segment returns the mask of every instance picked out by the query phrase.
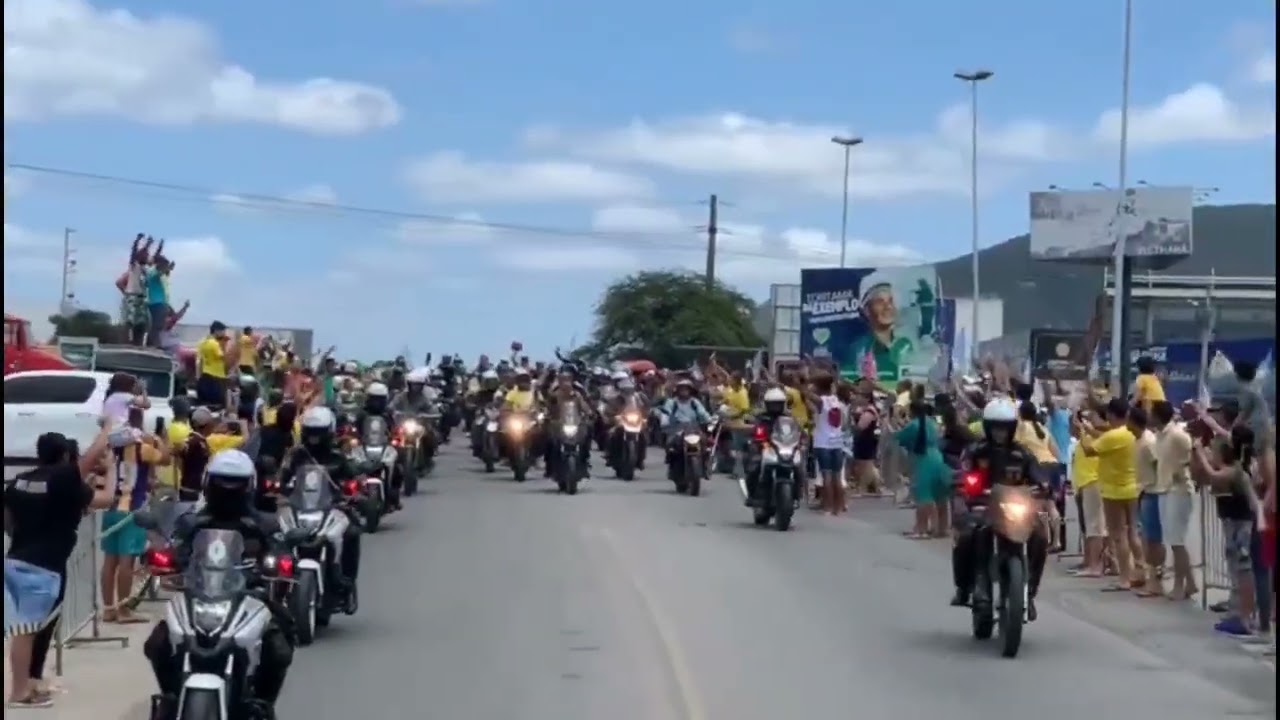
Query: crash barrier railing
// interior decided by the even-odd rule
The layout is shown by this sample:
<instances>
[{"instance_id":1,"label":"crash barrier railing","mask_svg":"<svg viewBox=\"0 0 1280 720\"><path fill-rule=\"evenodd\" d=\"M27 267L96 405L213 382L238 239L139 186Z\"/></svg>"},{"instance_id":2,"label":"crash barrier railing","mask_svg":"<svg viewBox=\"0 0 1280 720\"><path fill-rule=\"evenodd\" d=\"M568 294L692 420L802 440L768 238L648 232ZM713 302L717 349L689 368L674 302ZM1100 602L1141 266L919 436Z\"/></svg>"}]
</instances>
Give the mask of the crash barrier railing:
<instances>
[{"instance_id":1,"label":"crash barrier railing","mask_svg":"<svg viewBox=\"0 0 1280 720\"><path fill-rule=\"evenodd\" d=\"M103 563L102 542L132 525L134 512L107 527L103 527L104 512L98 511L85 516L80 523L76 544L68 563L65 595L54 639L55 673L61 677L63 673L65 651L76 646L117 642L122 648L128 646L128 637L105 634L102 618L104 608L100 591ZM172 495L160 494L144 508L157 519L161 535L168 536L183 506ZM159 600L156 584L143 566L135 569L142 574L139 582L135 582L132 596L118 600L115 607L133 608L142 602Z\"/></svg>"},{"instance_id":2,"label":"crash barrier railing","mask_svg":"<svg viewBox=\"0 0 1280 720\"><path fill-rule=\"evenodd\" d=\"M1198 508L1199 517L1197 525L1200 532L1199 557L1191 556L1193 567L1199 570L1200 600L1202 609L1209 609L1209 590L1231 591L1233 586L1232 574L1225 554L1225 541L1221 523L1218 519L1215 500L1211 492L1207 488L1200 490ZM1188 548L1189 552L1195 553L1195 549Z\"/></svg>"}]
</instances>

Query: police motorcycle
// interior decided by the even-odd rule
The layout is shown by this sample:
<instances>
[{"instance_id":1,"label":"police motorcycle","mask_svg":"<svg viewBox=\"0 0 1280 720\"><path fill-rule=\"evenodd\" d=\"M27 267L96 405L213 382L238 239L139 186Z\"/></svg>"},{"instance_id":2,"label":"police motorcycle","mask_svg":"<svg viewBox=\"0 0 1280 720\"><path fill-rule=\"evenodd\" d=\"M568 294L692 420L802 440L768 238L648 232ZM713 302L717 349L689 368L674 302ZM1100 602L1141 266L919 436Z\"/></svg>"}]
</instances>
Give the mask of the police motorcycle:
<instances>
[{"instance_id":1,"label":"police motorcycle","mask_svg":"<svg viewBox=\"0 0 1280 720\"><path fill-rule=\"evenodd\" d=\"M605 450L610 465L618 478L628 482L634 480L636 470L640 467L645 449L645 416L637 397L633 395L628 398L621 412L615 417Z\"/></svg>"},{"instance_id":2,"label":"police motorcycle","mask_svg":"<svg viewBox=\"0 0 1280 720\"><path fill-rule=\"evenodd\" d=\"M352 614L355 605L348 603L340 562L345 536L352 521L340 498L336 497L333 482L322 465L313 464L302 467L295 475L292 491L278 512L280 526L290 551L290 573L294 581L286 602L295 623L298 644L305 646L313 643L319 628L327 627L335 610ZM353 497L358 494L357 487L349 487L343 493ZM359 481L351 480L349 484L356 485Z\"/></svg>"},{"instance_id":3,"label":"police motorcycle","mask_svg":"<svg viewBox=\"0 0 1280 720\"><path fill-rule=\"evenodd\" d=\"M176 564L170 550L150 550L144 560L155 575L169 574L168 583L179 591L168 601L164 621L183 675L175 709L168 708L162 696L152 697L152 717L172 717L178 720L254 720L271 717L270 710L257 702L254 686L263 639L274 617L271 605L256 581L267 570L246 559L244 538L235 530L203 529L193 537L190 560L180 576L176 574ZM274 571L282 576L288 573L289 556L283 555ZM141 528L156 529L144 514L134 517Z\"/></svg>"},{"instance_id":4,"label":"police motorcycle","mask_svg":"<svg viewBox=\"0 0 1280 720\"><path fill-rule=\"evenodd\" d=\"M501 406L501 395L496 395L494 399L482 409L481 413L477 418L477 422L473 425L472 436L473 453L484 465L485 472L490 473L494 472L497 464L501 458L501 423L502 419Z\"/></svg>"},{"instance_id":5,"label":"police motorcycle","mask_svg":"<svg viewBox=\"0 0 1280 720\"><path fill-rule=\"evenodd\" d=\"M429 421L425 416L398 412L393 414L393 421L395 425L391 441L392 448L396 449L398 463L395 470L403 480L403 492L407 497L417 493L420 476L431 461L424 450L425 438L431 435Z\"/></svg>"},{"instance_id":6,"label":"police motorcycle","mask_svg":"<svg viewBox=\"0 0 1280 720\"><path fill-rule=\"evenodd\" d=\"M759 423L754 426L752 439L758 450L758 455L752 455L756 468L748 468L748 474L752 474L754 481L749 487L747 479L740 480L742 492L753 512L754 524L764 526L773 520L776 530L784 532L790 529L801 486L801 475L804 464L803 435L800 425L790 416L780 416L771 423Z\"/></svg>"},{"instance_id":7,"label":"police motorcycle","mask_svg":"<svg viewBox=\"0 0 1280 720\"><path fill-rule=\"evenodd\" d=\"M580 482L587 478L588 468L581 462L580 453L582 443L591 442L576 403L567 401L559 403L559 422L555 429L555 434L546 441L556 443L554 478L561 493L572 495L577 494Z\"/></svg>"},{"instance_id":8,"label":"police motorcycle","mask_svg":"<svg viewBox=\"0 0 1280 720\"><path fill-rule=\"evenodd\" d=\"M967 458L957 480L959 496L963 500L975 547L979 547L978 558L985 563L974 574L971 601L972 633L975 639L988 640L998 631L1002 657L1015 658L1020 650L1024 625L1035 618L1031 613L1031 569L1028 552L1028 543L1039 529L1047 526L1048 514L1039 508L1048 495L1028 477L1008 478L992 477L988 467L969 467L973 464ZM993 401L984 411L984 421L1000 413L991 409L999 402ZM1017 419L1010 409L1008 416Z\"/></svg>"}]
</instances>

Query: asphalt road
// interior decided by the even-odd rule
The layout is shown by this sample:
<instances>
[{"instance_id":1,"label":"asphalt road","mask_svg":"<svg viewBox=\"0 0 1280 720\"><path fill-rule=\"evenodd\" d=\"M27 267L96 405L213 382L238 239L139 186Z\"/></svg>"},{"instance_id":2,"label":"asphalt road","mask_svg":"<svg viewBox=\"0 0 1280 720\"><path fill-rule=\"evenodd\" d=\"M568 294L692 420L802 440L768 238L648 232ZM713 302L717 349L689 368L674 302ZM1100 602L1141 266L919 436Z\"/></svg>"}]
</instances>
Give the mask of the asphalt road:
<instances>
[{"instance_id":1,"label":"asphalt road","mask_svg":"<svg viewBox=\"0 0 1280 720\"><path fill-rule=\"evenodd\" d=\"M1028 627L1020 658L1002 660L995 645L971 640L967 612L947 607L950 577L944 548L898 538L896 524L877 521L878 510L856 511L869 519L824 518L802 510L793 531L785 534L753 527L734 483L717 477L703 498L678 497L654 469L633 483L593 478L577 497L558 496L549 480L515 484L508 474L485 475L456 439L420 495L365 544L360 614L336 617L314 646L299 650L280 709L280 717L469 720L772 720L789 717L998 719L1028 715L1041 720L1078 720L1127 717L1178 720L1275 716L1275 673L1252 659L1227 653L1208 658L1209 671L1165 651L1140 629L1115 628L1050 597L1041 602L1040 620Z\"/></svg>"}]
</instances>

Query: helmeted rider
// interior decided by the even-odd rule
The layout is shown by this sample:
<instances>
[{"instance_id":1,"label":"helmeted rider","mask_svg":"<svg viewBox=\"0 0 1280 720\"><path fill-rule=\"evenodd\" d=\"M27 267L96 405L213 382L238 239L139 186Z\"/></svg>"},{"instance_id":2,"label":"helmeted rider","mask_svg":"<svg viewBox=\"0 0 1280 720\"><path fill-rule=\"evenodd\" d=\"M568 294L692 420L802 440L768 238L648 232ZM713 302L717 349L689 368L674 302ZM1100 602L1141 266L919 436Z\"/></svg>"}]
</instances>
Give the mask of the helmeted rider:
<instances>
[{"instance_id":1,"label":"helmeted rider","mask_svg":"<svg viewBox=\"0 0 1280 720\"><path fill-rule=\"evenodd\" d=\"M616 393L609 402L609 413L611 417L619 417L630 408L639 414L642 425L642 434L648 417L647 402L642 392L639 391L629 373L623 372L621 377L615 377ZM648 442L640 442L638 448L637 469L643 470ZM610 442L621 442L623 437L621 424L615 423L610 434Z\"/></svg>"},{"instance_id":2,"label":"helmeted rider","mask_svg":"<svg viewBox=\"0 0 1280 720\"><path fill-rule=\"evenodd\" d=\"M390 412L395 413L421 414L429 412L432 408L436 393L435 388L430 388L431 392L428 395L428 387L429 371L424 368L416 368L405 375L405 388L392 399L389 405Z\"/></svg>"},{"instance_id":3,"label":"helmeted rider","mask_svg":"<svg viewBox=\"0 0 1280 720\"><path fill-rule=\"evenodd\" d=\"M581 385L576 381L575 365L568 363L561 367L559 372L545 399L548 406L548 424L558 429L559 419L565 404L572 404L576 407L580 422L586 422L592 415L591 406ZM551 478L554 473L555 454L559 447L557 443L547 442L544 451L544 475ZM579 460L583 467L589 467L590 455L590 444L584 441L579 444Z\"/></svg>"},{"instance_id":4,"label":"helmeted rider","mask_svg":"<svg viewBox=\"0 0 1280 720\"><path fill-rule=\"evenodd\" d=\"M172 541L176 566L181 571L188 565L193 541L201 530L226 530L238 532L245 541L245 558L253 558L261 565L272 549L277 524L275 516L257 512L252 507L257 478L253 460L241 450L229 449L215 454L206 465L203 484L203 505L198 511L180 517L174 529ZM266 717L274 717L274 705L282 689L293 657L292 620L284 608L266 599L273 617L261 640L260 659L253 682L257 702ZM151 665L159 687L159 717L175 717L177 710L177 698L181 690L183 669L177 657L167 623L162 620L155 627L144 643L143 650Z\"/></svg>"},{"instance_id":5,"label":"helmeted rider","mask_svg":"<svg viewBox=\"0 0 1280 720\"><path fill-rule=\"evenodd\" d=\"M982 412L983 438L976 443L963 461L963 470L975 472L988 489L993 485L1025 486L1042 484L1035 457L1015 441L1019 411L1013 400L1005 395L998 395L988 402ZM950 604L959 607L974 602L991 603L991 598L986 596L986 583L977 582L979 572L985 573L994 549L992 531L975 532L975 518L967 513L956 519L955 527L958 531L952 553L952 564L955 593ZM1038 527L1027 541L1029 602L1027 608L1028 618L1033 621L1036 616L1034 600L1039 588L1048 555L1048 538L1043 528Z\"/></svg>"},{"instance_id":6,"label":"helmeted rider","mask_svg":"<svg viewBox=\"0 0 1280 720\"><path fill-rule=\"evenodd\" d=\"M687 378L682 378L676 382L673 396L667 399L661 407L662 426L667 430L666 448L668 466L672 467L672 462L678 450L676 440L679 436L678 432L681 427L692 424L701 428L711 421L711 416L697 395L697 389L693 381Z\"/></svg>"},{"instance_id":7,"label":"helmeted rider","mask_svg":"<svg viewBox=\"0 0 1280 720\"><path fill-rule=\"evenodd\" d=\"M770 437L776 422L781 418L789 415L788 400L785 390L778 386L774 386L766 390L761 399L760 411L752 434L756 437L761 436ZM759 447L753 447L748 460L743 463L746 471L744 479L747 489L747 504L750 505L756 494L761 467L758 457Z\"/></svg>"},{"instance_id":8,"label":"helmeted rider","mask_svg":"<svg viewBox=\"0 0 1280 720\"><path fill-rule=\"evenodd\" d=\"M341 483L361 476L360 468L340 449L334 413L326 407L316 406L305 411L300 420L300 443L289 454L280 475L282 493L287 495L291 492L296 475L309 465L321 465L335 485L335 497L342 497ZM354 507L342 506L351 520L344 540L340 564L347 590L347 612L353 613L358 602L356 588L361 553L360 540L361 517Z\"/></svg>"}]
</instances>

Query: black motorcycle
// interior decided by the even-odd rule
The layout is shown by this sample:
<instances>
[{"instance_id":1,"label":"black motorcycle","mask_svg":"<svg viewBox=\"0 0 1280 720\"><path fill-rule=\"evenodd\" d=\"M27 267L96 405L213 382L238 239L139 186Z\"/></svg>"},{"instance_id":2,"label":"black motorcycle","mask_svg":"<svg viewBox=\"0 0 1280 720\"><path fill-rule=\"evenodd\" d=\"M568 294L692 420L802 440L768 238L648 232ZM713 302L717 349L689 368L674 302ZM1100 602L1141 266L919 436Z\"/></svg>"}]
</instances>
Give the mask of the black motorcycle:
<instances>
[{"instance_id":1,"label":"black motorcycle","mask_svg":"<svg viewBox=\"0 0 1280 720\"><path fill-rule=\"evenodd\" d=\"M625 481L634 480L636 470L641 466L645 452L645 418L642 408L632 399L617 416L610 433L610 439L606 450L608 454L609 464L613 469L617 477Z\"/></svg>"},{"instance_id":2,"label":"black motorcycle","mask_svg":"<svg viewBox=\"0 0 1280 720\"><path fill-rule=\"evenodd\" d=\"M800 475L803 464L802 433L799 424L791 417L782 417L774 421L771 430L766 431L766 425L757 425L753 439L758 447L758 452L751 453L747 473L751 480L743 480L742 490L753 510L755 524L762 527L773 520L778 531L790 530L798 499L797 494L802 485Z\"/></svg>"},{"instance_id":3,"label":"black motorcycle","mask_svg":"<svg viewBox=\"0 0 1280 720\"><path fill-rule=\"evenodd\" d=\"M534 416L528 413L513 411L503 417L500 437L502 445L501 451L508 462L516 482L524 482L532 463L537 436L538 426Z\"/></svg>"},{"instance_id":4,"label":"black motorcycle","mask_svg":"<svg viewBox=\"0 0 1280 720\"><path fill-rule=\"evenodd\" d=\"M587 430L582 421L576 403L566 401L561 403L558 423L552 436L547 441L556 443L554 477L560 492L571 495L577 494L580 482L587 477L588 469L581 461L582 444L589 441Z\"/></svg>"},{"instance_id":5,"label":"black motorcycle","mask_svg":"<svg viewBox=\"0 0 1280 720\"><path fill-rule=\"evenodd\" d=\"M972 634L976 639L987 640L998 629L1003 657L1015 658L1019 652L1024 624L1028 622L1029 590L1029 570L1027 542L1048 515L1038 510L1038 495L1031 486L988 485L978 470L961 474L961 491L975 525L972 532L987 535L990 539L985 545L992 549L987 565L976 572L971 597ZM993 588L999 590L992 603Z\"/></svg>"},{"instance_id":6,"label":"black motorcycle","mask_svg":"<svg viewBox=\"0 0 1280 720\"><path fill-rule=\"evenodd\" d=\"M668 449L668 476L674 483L678 493L695 497L701 495L702 483L706 475L707 443L702 427L694 422L681 426L672 437L673 447Z\"/></svg>"},{"instance_id":7,"label":"black motorcycle","mask_svg":"<svg viewBox=\"0 0 1280 720\"><path fill-rule=\"evenodd\" d=\"M494 472L501 457L501 410L495 405L485 408L483 419L479 419L473 428L473 451L476 457L480 459L484 465L485 472L490 473Z\"/></svg>"}]
</instances>

